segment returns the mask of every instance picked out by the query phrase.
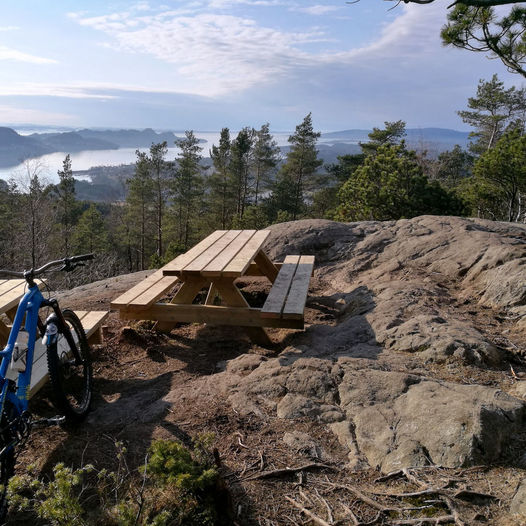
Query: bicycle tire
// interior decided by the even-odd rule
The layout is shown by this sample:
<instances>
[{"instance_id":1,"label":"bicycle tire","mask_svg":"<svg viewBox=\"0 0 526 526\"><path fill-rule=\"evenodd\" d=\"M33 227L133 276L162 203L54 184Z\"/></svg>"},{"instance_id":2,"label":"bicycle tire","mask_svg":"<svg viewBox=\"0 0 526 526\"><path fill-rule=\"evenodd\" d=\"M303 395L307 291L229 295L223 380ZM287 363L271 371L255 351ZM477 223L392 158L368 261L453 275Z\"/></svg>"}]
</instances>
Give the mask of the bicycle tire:
<instances>
[{"instance_id":1,"label":"bicycle tire","mask_svg":"<svg viewBox=\"0 0 526 526\"><path fill-rule=\"evenodd\" d=\"M8 510L7 491L7 487L9 480L14 474L15 459L14 448L12 448L0 456L0 484L2 488L0 491L0 524L4 526L6 519ZM16 416L15 406L7 399L4 404L4 411L0 420L0 452L5 446L13 441L13 432L9 424Z\"/></svg>"},{"instance_id":2,"label":"bicycle tire","mask_svg":"<svg viewBox=\"0 0 526 526\"><path fill-rule=\"evenodd\" d=\"M79 366L74 364L72 351L63 333L59 330L57 341L48 346L47 353L48 369L53 391L55 406L65 417L67 423L77 423L83 420L89 411L92 397L92 368L90 354L90 348L82 325L77 315L69 309L65 309L62 313L65 320L68 324L82 358L82 362Z\"/></svg>"}]
</instances>

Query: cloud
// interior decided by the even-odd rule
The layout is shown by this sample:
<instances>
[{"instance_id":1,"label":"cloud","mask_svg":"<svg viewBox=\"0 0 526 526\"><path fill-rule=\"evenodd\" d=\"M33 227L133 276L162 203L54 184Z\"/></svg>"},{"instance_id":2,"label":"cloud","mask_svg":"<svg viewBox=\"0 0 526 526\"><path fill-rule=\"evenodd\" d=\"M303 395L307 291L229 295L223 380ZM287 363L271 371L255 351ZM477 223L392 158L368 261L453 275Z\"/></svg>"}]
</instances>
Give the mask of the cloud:
<instances>
[{"instance_id":1,"label":"cloud","mask_svg":"<svg viewBox=\"0 0 526 526\"><path fill-rule=\"evenodd\" d=\"M299 32L286 32L258 25L253 19L221 14L199 14L192 16L182 16L166 12L154 16L136 17L123 13L80 19L79 23L106 33L114 39L113 47L123 51L150 55L174 66L177 74L175 90L206 96L216 96L246 90L252 86L277 80L291 71L309 65L317 57L301 50L302 45L322 42L326 40L324 35L318 30Z\"/></svg>"},{"instance_id":2,"label":"cloud","mask_svg":"<svg viewBox=\"0 0 526 526\"><path fill-rule=\"evenodd\" d=\"M437 49L438 31L444 17L443 5L418 6L410 5L400 8L400 15L384 27L378 39L359 47L345 50L345 44L335 40L318 28L309 28L295 32L262 25L252 18L209 12L212 7L219 9L238 4L255 5L284 5L282 0L207 0L207 4L195 2L181 4L178 10L168 9L155 13L119 12L93 17L78 13L72 17L78 23L101 32L111 38L105 45L120 51L154 57L163 62L170 64L169 91L216 97L238 93L260 85L267 85L303 75L310 70L314 75L317 68L327 65L344 66L359 64L371 67L372 60L384 65L390 58L414 61ZM340 6L316 4L308 7L293 7L306 13L318 15L336 10ZM337 50L328 48L327 43L336 44ZM202 8L207 5L209 9L202 13Z\"/></svg>"},{"instance_id":3,"label":"cloud","mask_svg":"<svg viewBox=\"0 0 526 526\"><path fill-rule=\"evenodd\" d=\"M35 64L53 64L58 62L56 60L40 57L24 53L5 46L0 46L0 60L7 60L30 63Z\"/></svg>"},{"instance_id":4,"label":"cloud","mask_svg":"<svg viewBox=\"0 0 526 526\"><path fill-rule=\"evenodd\" d=\"M342 9L341 6L329 5L315 5L307 7L295 7L290 10L304 13L315 16L319 16Z\"/></svg>"},{"instance_id":5,"label":"cloud","mask_svg":"<svg viewBox=\"0 0 526 526\"><path fill-rule=\"evenodd\" d=\"M444 5L440 4L432 4L423 8L418 5L407 5L402 8L402 14L389 23L385 25L378 39L364 46L340 53L339 57L345 61L352 61L356 59L362 59L366 61L373 59L378 60L385 60L407 58L413 60L417 60L431 52L435 53L443 50L438 44L440 27L445 23Z\"/></svg>"},{"instance_id":6,"label":"cloud","mask_svg":"<svg viewBox=\"0 0 526 526\"><path fill-rule=\"evenodd\" d=\"M20 29L20 27L16 26L0 26L0 32L15 31Z\"/></svg>"},{"instance_id":7,"label":"cloud","mask_svg":"<svg viewBox=\"0 0 526 526\"><path fill-rule=\"evenodd\" d=\"M237 5L254 6L276 6L283 5L283 2L280 0L208 0L208 7L212 9L228 9L232 7Z\"/></svg>"}]
</instances>

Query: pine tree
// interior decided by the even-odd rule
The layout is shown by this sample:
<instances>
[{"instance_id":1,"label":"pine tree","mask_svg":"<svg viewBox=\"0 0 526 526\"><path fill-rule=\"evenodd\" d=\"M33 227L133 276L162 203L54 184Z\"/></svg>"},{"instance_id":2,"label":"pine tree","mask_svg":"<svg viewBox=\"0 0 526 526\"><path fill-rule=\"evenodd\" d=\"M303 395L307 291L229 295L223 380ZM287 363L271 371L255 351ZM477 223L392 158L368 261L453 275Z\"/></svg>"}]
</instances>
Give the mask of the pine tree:
<instances>
[{"instance_id":1,"label":"pine tree","mask_svg":"<svg viewBox=\"0 0 526 526\"><path fill-rule=\"evenodd\" d=\"M354 173L342 187L339 192L340 204L337 215L337 220L348 221L373 220L387 220L413 217L424 214L451 215L460 215L463 211L463 206L460 200L451 193L442 188L437 181L430 182L424 174L414 151L408 151L403 141L400 145L384 145L379 147L375 155L371 155L366 158L363 165L357 168Z\"/></svg>"},{"instance_id":2,"label":"pine tree","mask_svg":"<svg viewBox=\"0 0 526 526\"><path fill-rule=\"evenodd\" d=\"M477 141L470 145L470 150L476 154L481 154L492 148L507 129L514 128L524 129L526 110L526 89L522 88L518 90L514 87L505 90L503 82L498 79L497 74L489 81L480 80L477 90L477 95L468 99L469 109L457 112L463 121L476 129L469 135Z\"/></svg>"},{"instance_id":3,"label":"pine tree","mask_svg":"<svg viewBox=\"0 0 526 526\"><path fill-rule=\"evenodd\" d=\"M59 183L56 188L58 196L58 220L61 227L61 232L63 248L63 252L65 256L70 256L70 241L75 219L76 208L75 187L75 181L73 175L70 155L68 153L63 162L63 169L58 171Z\"/></svg>"},{"instance_id":4,"label":"pine tree","mask_svg":"<svg viewBox=\"0 0 526 526\"><path fill-rule=\"evenodd\" d=\"M150 148L150 155L148 159L154 184L155 193L156 197L155 201L157 240L157 257L162 259L163 251L163 218L166 204L167 184L167 163L165 159L168 150L166 141L160 143L152 144Z\"/></svg>"},{"instance_id":5,"label":"pine tree","mask_svg":"<svg viewBox=\"0 0 526 526\"><path fill-rule=\"evenodd\" d=\"M279 148L269 131L269 123L265 123L255 134L255 140L253 150L254 192L254 203L257 207L261 192L267 189L270 185L270 175L277 165L279 158Z\"/></svg>"},{"instance_id":6,"label":"pine tree","mask_svg":"<svg viewBox=\"0 0 526 526\"><path fill-rule=\"evenodd\" d=\"M300 215L304 206L304 195L306 190L309 189L309 185L318 168L322 165L323 161L318 158L318 152L316 149L316 143L321 134L313 131L311 112L304 119L302 123L296 127L295 133L289 137L288 141L291 145L290 150L287 155L287 159L282 168L280 176L283 179L290 179L289 183L282 182L280 186L282 187L293 186L293 195L289 196L290 202L290 210L293 221Z\"/></svg>"},{"instance_id":7,"label":"pine tree","mask_svg":"<svg viewBox=\"0 0 526 526\"><path fill-rule=\"evenodd\" d=\"M230 226L234 212L235 204L235 191L233 187L233 181L230 169L231 155L231 146L230 133L228 128L222 128L218 147L213 144L210 154L214 167L214 171L209 180L210 192L210 200L213 213L222 229L226 229Z\"/></svg>"},{"instance_id":8,"label":"pine tree","mask_svg":"<svg viewBox=\"0 0 526 526\"><path fill-rule=\"evenodd\" d=\"M406 123L401 120L393 122L385 121L384 124L385 128L382 129L374 127L372 131L368 134L369 142L365 143L359 143L363 153L366 155L374 155L380 146L387 145L392 145L399 144L406 134L405 127L406 129Z\"/></svg>"},{"instance_id":9,"label":"pine tree","mask_svg":"<svg viewBox=\"0 0 526 526\"><path fill-rule=\"evenodd\" d=\"M231 170L236 202L236 215L238 219L242 218L245 209L248 205L252 186L251 167L252 162L251 157L255 131L251 128L245 126L238 134L231 146Z\"/></svg>"},{"instance_id":10,"label":"pine tree","mask_svg":"<svg viewBox=\"0 0 526 526\"><path fill-rule=\"evenodd\" d=\"M126 221L127 227L132 238L138 238L138 253L139 257L138 268L143 271L146 267L147 251L148 240L152 239L153 233L151 226L154 222L153 212L155 195L153 179L151 175L149 158L145 152L136 151L137 158L134 175L127 180L128 189Z\"/></svg>"},{"instance_id":11,"label":"pine tree","mask_svg":"<svg viewBox=\"0 0 526 526\"><path fill-rule=\"evenodd\" d=\"M89 207L81 216L76 227L73 239L73 245L76 251L80 253L104 253L109 247L107 229L102 215L93 202Z\"/></svg>"},{"instance_id":12,"label":"pine tree","mask_svg":"<svg viewBox=\"0 0 526 526\"><path fill-rule=\"evenodd\" d=\"M192 219L198 217L198 202L203 190L203 182L200 165L201 155L200 153L202 149L199 145L199 141L195 136L193 131L186 131L184 139L176 141L177 146L182 150L176 160L176 168L172 185L172 195L173 205L176 211L179 235L179 242L186 248L188 248L192 237Z\"/></svg>"},{"instance_id":13,"label":"pine tree","mask_svg":"<svg viewBox=\"0 0 526 526\"><path fill-rule=\"evenodd\" d=\"M483 154L473 166L473 177L468 182L465 195L474 206L472 211L478 215L496 220L515 221L524 221L526 209L526 136L521 136L519 130L512 130L501 137L494 147Z\"/></svg>"}]
</instances>

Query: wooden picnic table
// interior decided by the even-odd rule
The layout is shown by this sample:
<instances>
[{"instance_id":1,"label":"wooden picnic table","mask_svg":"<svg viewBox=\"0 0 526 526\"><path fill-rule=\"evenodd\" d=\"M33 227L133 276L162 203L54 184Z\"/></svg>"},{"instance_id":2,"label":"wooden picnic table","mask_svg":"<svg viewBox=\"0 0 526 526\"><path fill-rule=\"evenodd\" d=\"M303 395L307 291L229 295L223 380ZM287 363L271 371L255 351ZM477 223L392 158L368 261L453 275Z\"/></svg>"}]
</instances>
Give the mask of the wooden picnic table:
<instances>
[{"instance_id":1,"label":"wooden picnic table","mask_svg":"<svg viewBox=\"0 0 526 526\"><path fill-rule=\"evenodd\" d=\"M272 262L262 248L269 234L270 230L217 230L187 252L179 256L130 290L112 302L112 307L118 309L122 318L156 320L160 329L170 329L178 322L193 322L226 325L236 325L245 329L253 341L263 344L269 344L270 340L263 327L304 328L303 317L309 282L314 262L314 256L288 256L282 265ZM268 277L273 286L265 304L262 309L251 307L235 284L235 280L246 275L256 275ZM181 286L169 303L155 303L179 282ZM193 303L199 292L205 288L209 289L203 305Z\"/></svg>"}]
</instances>

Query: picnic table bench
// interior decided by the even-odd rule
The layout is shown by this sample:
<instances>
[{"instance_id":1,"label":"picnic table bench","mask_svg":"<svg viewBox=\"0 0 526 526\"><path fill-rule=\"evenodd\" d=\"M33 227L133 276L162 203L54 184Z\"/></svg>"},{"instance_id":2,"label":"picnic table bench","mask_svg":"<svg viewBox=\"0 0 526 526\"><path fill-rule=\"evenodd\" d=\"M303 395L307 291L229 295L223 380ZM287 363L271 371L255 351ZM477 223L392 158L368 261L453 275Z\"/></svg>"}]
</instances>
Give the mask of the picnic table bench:
<instances>
[{"instance_id":1,"label":"picnic table bench","mask_svg":"<svg viewBox=\"0 0 526 526\"><path fill-rule=\"evenodd\" d=\"M179 256L113 301L111 307L119 310L121 319L136 320L156 320L160 329L169 329L179 322L207 323L221 325L236 325L245 329L253 341L264 344L271 343L263 327L277 327L297 329L304 329L304 313L310 279L314 264L314 256L287 256L282 264L272 262L262 248L271 231L265 230L217 230L187 252ZM236 279L243 276L266 276L273 285L262 309L250 306L234 283ZM169 303L157 302L174 288L180 282L180 288ZM205 288L209 289L203 305L193 303L198 293Z\"/></svg>"},{"instance_id":2,"label":"picnic table bench","mask_svg":"<svg viewBox=\"0 0 526 526\"><path fill-rule=\"evenodd\" d=\"M25 292L27 285L26 281L22 279L11 279L7 280L0 280L0 315L5 315L9 321L6 323L4 320L0 319L0 346L4 347L7 342L10 331L9 320L11 323L14 319L19 302ZM81 322L87 337L90 344L102 343L102 325L108 316L110 311L75 311ZM46 355L46 348L42 343L41 338L36 339L31 382L29 398L31 397L48 381L48 371ZM19 373L10 369L7 376L15 381L18 374ZM41 290L45 283L40 280L35 280Z\"/></svg>"}]
</instances>

